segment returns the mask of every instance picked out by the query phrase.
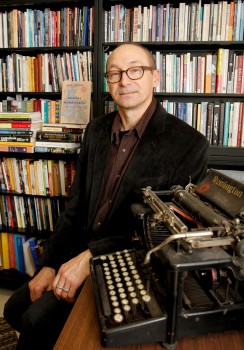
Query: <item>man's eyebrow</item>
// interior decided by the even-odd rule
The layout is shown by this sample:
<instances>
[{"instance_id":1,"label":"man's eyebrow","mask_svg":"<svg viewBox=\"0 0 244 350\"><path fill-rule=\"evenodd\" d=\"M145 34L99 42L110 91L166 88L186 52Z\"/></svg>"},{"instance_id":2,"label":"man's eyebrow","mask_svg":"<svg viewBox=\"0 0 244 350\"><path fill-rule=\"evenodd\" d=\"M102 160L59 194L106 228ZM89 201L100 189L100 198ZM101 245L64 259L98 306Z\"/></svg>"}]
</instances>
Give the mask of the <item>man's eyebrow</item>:
<instances>
[{"instance_id":1,"label":"man's eyebrow","mask_svg":"<svg viewBox=\"0 0 244 350\"><path fill-rule=\"evenodd\" d=\"M131 67L141 65L142 65L144 64L140 61L133 61L129 62L129 64ZM112 64L110 65L109 63L109 69L114 68L115 68L119 70L119 68L116 64Z\"/></svg>"}]
</instances>

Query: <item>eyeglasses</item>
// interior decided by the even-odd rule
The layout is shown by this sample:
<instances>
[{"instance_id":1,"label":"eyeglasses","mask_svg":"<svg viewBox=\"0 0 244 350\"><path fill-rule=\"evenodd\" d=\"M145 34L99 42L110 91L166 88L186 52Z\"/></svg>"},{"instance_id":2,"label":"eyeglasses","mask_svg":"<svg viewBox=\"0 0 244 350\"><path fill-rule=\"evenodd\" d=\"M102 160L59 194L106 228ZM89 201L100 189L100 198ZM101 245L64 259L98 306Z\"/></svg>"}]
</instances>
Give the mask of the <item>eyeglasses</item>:
<instances>
[{"instance_id":1,"label":"eyeglasses","mask_svg":"<svg viewBox=\"0 0 244 350\"><path fill-rule=\"evenodd\" d=\"M104 77L105 77L108 83L118 83L122 78L122 74L125 73L126 73L127 77L132 80L137 80L142 78L145 70L149 70L152 71L156 69L157 68L151 67L141 66L137 66L135 67L131 67L126 70L115 70L104 73Z\"/></svg>"}]
</instances>

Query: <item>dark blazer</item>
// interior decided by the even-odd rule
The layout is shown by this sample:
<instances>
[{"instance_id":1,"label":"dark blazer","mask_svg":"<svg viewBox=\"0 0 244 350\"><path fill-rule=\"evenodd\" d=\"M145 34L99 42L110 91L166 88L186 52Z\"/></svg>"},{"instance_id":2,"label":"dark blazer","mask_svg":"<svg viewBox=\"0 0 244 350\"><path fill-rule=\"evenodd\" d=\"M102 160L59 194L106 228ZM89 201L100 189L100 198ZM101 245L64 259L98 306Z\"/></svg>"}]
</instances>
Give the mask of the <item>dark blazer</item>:
<instances>
[{"instance_id":1,"label":"dark blazer","mask_svg":"<svg viewBox=\"0 0 244 350\"><path fill-rule=\"evenodd\" d=\"M205 137L197 131L179 119L168 113L164 109L158 101L156 109L135 151L132 159L122 179L121 184L102 232L94 234L91 228L99 204L106 160L111 141L111 129L116 112L91 120L86 129L80 154L78 160L76 175L71 190L69 204L58 220L55 232L51 237L42 259L42 264L57 268L64 262L75 256L88 247L92 250L93 255L102 254L121 248L129 244L134 227L134 219L131 210L131 204L141 201L141 187L151 186L153 190L169 189L172 185L180 185L185 186L190 182L197 183L205 174L207 169L208 149L208 143Z\"/></svg>"}]
</instances>

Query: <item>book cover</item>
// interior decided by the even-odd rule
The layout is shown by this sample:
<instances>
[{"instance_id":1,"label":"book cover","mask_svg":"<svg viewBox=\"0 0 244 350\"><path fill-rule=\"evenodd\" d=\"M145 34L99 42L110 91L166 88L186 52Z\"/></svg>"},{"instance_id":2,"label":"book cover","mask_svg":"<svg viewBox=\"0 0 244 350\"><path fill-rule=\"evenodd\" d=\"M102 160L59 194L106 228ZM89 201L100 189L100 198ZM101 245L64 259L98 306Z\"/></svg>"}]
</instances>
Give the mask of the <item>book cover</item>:
<instances>
[{"instance_id":1,"label":"book cover","mask_svg":"<svg viewBox=\"0 0 244 350\"><path fill-rule=\"evenodd\" d=\"M3 269L9 269L10 267L9 251L8 240L8 233L4 232L2 232L1 235L2 254L2 265Z\"/></svg>"},{"instance_id":2,"label":"book cover","mask_svg":"<svg viewBox=\"0 0 244 350\"><path fill-rule=\"evenodd\" d=\"M77 82L65 81L63 83L62 92L61 109L60 118L60 122L66 124L87 124L90 118L91 96L91 87L92 83L88 81Z\"/></svg>"},{"instance_id":3,"label":"book cover","mask_svg":"<svg viewBox=\"0 0 244 350\"><path fill-rule=\"evenodd\" d=\"M33 276L36 270L35 264L34 261L32 254L31 248L30 247L29 240L23 242L23 253L24 259L25 271L29 276Z\"/></svg>"},{"instance_id":4,"label":"book cover","mask_svg":"<svg viewBox=\"0 0 244 350\"><path fill-rule=\"evenodd\" d=\"M25 265L23 247L23 242L25 241L25 237L19 234L15 234L14 236L14 240L16 256L16 264L17 270L21 272L21 273L25 273Z\"/></svg>"}]
</instances>

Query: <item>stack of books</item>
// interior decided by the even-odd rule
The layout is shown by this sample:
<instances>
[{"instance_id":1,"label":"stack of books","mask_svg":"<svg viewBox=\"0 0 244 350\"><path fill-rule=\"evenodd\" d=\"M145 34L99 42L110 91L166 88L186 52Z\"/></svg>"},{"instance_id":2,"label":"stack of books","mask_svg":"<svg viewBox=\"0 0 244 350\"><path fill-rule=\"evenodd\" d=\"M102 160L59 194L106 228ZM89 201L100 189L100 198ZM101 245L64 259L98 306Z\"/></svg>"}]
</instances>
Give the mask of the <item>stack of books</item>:
<instances>
[{"instance_id":1,"label":"stack of books","mask_svg":"<svg viewBox=\"0 0 244 350\"><path fill-rule=\"evenodd\" d=\"M28 113L16 112L0 112L0 151L5 152L33 153L36 139L36 132L41 130L43 122L40 112L32 112Z\"/></svg>"},{"instance_id":2,"label":"stack of books","mask_svg":"<svg viewBox=\"0 0 244 350\"><path fill-rule=\"evenodd\" d=\"M43 124L42 129L36 133L36 139L34 151L38 153L47 153L45 152L54 153L63 153L67 154L72 153L78 153L80 149L83 131L83 126L76 124Z\"/></svg>"}]
</instances>

